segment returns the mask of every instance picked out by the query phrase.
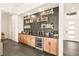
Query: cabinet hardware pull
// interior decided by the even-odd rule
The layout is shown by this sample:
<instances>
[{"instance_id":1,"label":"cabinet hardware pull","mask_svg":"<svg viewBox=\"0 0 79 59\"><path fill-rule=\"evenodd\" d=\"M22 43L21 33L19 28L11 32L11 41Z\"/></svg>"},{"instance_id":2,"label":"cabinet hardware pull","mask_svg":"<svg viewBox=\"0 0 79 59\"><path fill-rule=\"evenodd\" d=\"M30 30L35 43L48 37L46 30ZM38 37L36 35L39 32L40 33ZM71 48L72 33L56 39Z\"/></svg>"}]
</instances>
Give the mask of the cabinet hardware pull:
<instances>
[{"instance_id":1,"label":"cabinet hardware pull","mask_svg":"<svg viewBox=\"0 0 79 59\"><path fill-rule=\"evenodd\" d=\"M49 44L50 45L51 45L50 41Z\"/></svg>"}]
</instances>

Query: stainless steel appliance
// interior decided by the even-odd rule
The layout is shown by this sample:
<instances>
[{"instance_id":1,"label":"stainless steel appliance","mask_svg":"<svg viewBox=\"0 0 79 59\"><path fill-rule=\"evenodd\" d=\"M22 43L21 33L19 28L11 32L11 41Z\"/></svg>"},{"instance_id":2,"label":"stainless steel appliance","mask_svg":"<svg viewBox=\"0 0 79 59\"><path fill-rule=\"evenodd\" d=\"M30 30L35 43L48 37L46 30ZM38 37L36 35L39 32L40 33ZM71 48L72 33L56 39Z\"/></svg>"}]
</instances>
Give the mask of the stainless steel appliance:
<instances>
[{"instance_id":1,"label":"stainless steel appliance","mask_svg":"<svg viewBox=\"0 0 79 59\"><path fill-rule=\"evenodd\" d=\"M43 37L36 37L36 41L35 45L37 49L43 50Z\"/></svg>"}]
</instances>

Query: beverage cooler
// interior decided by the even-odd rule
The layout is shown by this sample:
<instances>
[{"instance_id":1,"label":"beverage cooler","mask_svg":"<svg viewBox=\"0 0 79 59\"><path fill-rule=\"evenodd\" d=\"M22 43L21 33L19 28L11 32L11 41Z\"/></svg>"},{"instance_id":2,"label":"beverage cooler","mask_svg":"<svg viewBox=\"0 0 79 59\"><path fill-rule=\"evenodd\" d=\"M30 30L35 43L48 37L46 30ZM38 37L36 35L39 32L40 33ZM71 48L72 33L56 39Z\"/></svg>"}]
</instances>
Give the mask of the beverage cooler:
<instances>
[{"instance_id":1,"label":"beverage cooler","mask_svg":"<svg viewBox=\"0 0 79 59\"><path fill-rule=\"evenodd\" d=\"M37 35L35 42L36 40L35 45L35 47L38 49L43 50L43 37L38 37Z\"/></svg>"}]
</instances>

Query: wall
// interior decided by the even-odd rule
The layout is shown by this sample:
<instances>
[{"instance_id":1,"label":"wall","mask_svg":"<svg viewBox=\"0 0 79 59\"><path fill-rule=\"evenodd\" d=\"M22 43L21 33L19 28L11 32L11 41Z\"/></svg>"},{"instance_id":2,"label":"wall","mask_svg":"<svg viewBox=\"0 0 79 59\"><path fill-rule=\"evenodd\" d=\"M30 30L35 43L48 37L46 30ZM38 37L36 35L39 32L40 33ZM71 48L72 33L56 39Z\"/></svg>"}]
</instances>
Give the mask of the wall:
<instances>
[{"instance_id":1,"label":"wall","mask_svg":"<svg viewBox=\"0 0 79 59\"><path fill-rule=\"evenodd\" d=\"M58 50L59 54L59 56L63 56L63 37L64 39L63 34L64 29L63 26L64 22L63 15L64 17L63 12L64 7L62 3L60 4L59 5L59 38L58 42L59 46L58 44L59 48L59 52Z\"/></svg>"},{"instance_id":2,"label":"wall","mask_svg":"<svg viewBox=\"0 0 79 59\"><path fill-rule=\"evenodd\" d=\"M59 7L55 7L57 8L54 8L54 14L53 15L49 15L49 19L50 23L53 23L54 25L54 30L58 30L58 25L59 19L58 15L59 17Z\"/></svg>"},{"instance_id":3,"label":"wall","mask_svg":"<svg viewBox=\"0 0 79 59\"><path fill-rule=\"evenodd\" d=\"M20 13L23 13L23 15L21 16L21 15L18 16L17 14L17 17L16 16L10 16L8 19L6 16L5 17L3 17L3 19L7 19L8 21L5 20L5 21L3 20L6 25L5 27L3 23L3 26L2 27L5 29L3 31L5 31L7 34L6 34L6 38L8 37L8 38L13 39L14 41L17 41L19 39L17 38L18 36L16 35L19 33L23 30L23 17L22 16L25 15L23 12L26 12L27 9L29 9L29 7L27 8L26 6L27 4L23 4L23 5L18 7L18 9L20 9L20 10L18 10L19 12L18 13L20 12ZM10 13L17 13L15 12L16 11L16 8L14 9L11 4L0 4L0 7L2 8L2 10ZM43 7L42 8L45 8L46 9L47 7L46 6L55 7L55 6L58 6L58 4L49 4L49 3L48 4L42 5L42 4L33 4L28 6L32 6L33 8L35 8L33 11L32 10L29 10L29 12L34 13L34 12L37 12L37 9L40 9L35 7L37 7L40 6L41 7L40 5L42 5ZM13 19L16 19L16 20L13 20ZM13 11L13 10L15 10ZM10 18L10 17L12 17ZM7 22L9 22L7 23ZM16 27L16 26L18 26ZM32 5L33 5L33 6ZM25 7L26 7L26 8ZM39 10L38 10L39 11ZM8 25L8 26L7 26ZM17 34L16 33L17 33ZM17 39L17 40L16 39Z\"/></svg>"},{"instance_id":4,"label":"wall","mask_svg":"<svg viewBox=\"0 0 79 59\"><path fill-rule=\"evenodd\" d=\"M5 34L5 38L8 38L13 40L17 42L18 42L18 33L20 33L23 29L23 19L21 15L19 15L19 16L14 14L12 15L13 14L3 13L2 16L1 28L2 32L6 33Z\"/></svg>"},{"instance_id":5,"label":"wall","mask_svg":"<svg viewBox=\"0 0 79 59\"><path fill-rule=\"evenodd\" d=\"M7 38L12 39L10 38L11 36L10 37L11 29L11 15L3 13L2 16L1 28L2 32L6 33L5 34L5 38Z\"/></svg>"},{"instance_id":6,"label":"wall","mask_svg":"<svg viewBox=\"0 0 79 59\"><path fill-rule=\"evenodd\" d=\"M18 22L19 24L18 19L18 15L14 15L16 14L12 15L12 40L16 41L17 43L18 41Z\"/></svg>"},{"instance_id":7,"label":"wall","mask_svg":"<svg viewBox=\"0 0 79 59\"><path fill-rule=\"evenodd\" d=\"M78 7L79 4L64 4L64 25L63 23L64 27L63 25L64 31L63 30L64 40L65 40L78 41L79 43L79 8L78 10L79 6ZM68 21L71 21L69 20L74 21L73 27L74 26L76 28L70 30L73 31L75 32L71 34L68 34L68 31L71 31L67 28L69 27ZM73 15L69 16L65 14L67 13L71 13L72 12L76 12L76 15ZM75 38L69 38L69 36L73 36Z\"/></svg>"},{"instance_id":8,"label":"wall","mask_svg":"<svg viewBox=\"0 0 79 59\"><path fill-rule=\"evenodd\" d=\"M47 22L37 22L35 21L32 23L29 24L32 27L30 29L24 29L26 33L28 31L28 32L31 31L32 35L35 35L35 36L39 34L36 34L37 32L41 32L44 31L44 32L50 32L50 31L58 31L58 21L60 21L58 19L59 8L57 7L52 9L54 9L54 13L53 14L50 14L48 15L48 21ZM52 28L42 29L40 28L41 27L41 24L47 24L48 23L48 24L52 24L53 22L54 28L52 29ZM36 17L39 17L40 16L40 13L37 13L35 14L36 15ZM26 21L24 20L25 22L24 22L24 26L26 26ZM37 18L34 19L34 20L37 20ZM43 36L42 34L40 36ZM28 24L27 24L28 25Z\"/></svg>"},{"instance_id":9,"label":"wall","mask_svg":"<svg viewBox=\"0 0 79 59\"><path fill-rule=\"evenodd\" d=\"M1 27L2 15L2 11L0 9L0 55L3 55L3 45L1 41Z\"/></svg>"},{"instance_id":10,"label":"wall","mask_svg":"<svg viewBox=\"0 0 79 59\"><path fill-rule=\"evenodd\" d=\"M23 25L24 21L23 20L23 16L19 15L18 18L18 33L22 33L20 32L23 31Z\"/></svg>"},{"instance_id":11,"label":"wall","mask_svg":"<svg viewBox=\"0 0 79 59\"><path fill-rule=\"evenodd\" d=\"M1 32L1 9L0 11L0 34ZM0 42L1 40L1 33L0 35Z\"/></svg>"}]
</instances>

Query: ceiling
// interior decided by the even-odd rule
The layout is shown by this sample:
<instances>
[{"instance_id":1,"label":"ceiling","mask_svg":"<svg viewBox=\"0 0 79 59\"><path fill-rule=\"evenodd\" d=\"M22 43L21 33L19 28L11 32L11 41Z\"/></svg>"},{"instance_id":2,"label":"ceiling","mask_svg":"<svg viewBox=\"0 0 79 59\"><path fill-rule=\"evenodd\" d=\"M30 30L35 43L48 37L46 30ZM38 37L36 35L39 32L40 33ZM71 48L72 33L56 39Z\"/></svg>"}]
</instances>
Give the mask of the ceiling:
<instances>
[{"instance_id":1,"label":"ceiling","mask_svg":"<svg viewBox=\"0 0 79 59\"><path fill-rule=\"evenodd\" d=\"M41 11L39 10L42 9L43 9L43 11L48 9L57 7L60 6L56 3L47 3L43 4L37 7L24 12L23 15L23 16L29 14L27 13L33 14Z\"/></svg>"},{"instance_id":2,"label":"ceiling","mask_svg":"<svg viewBox=\"0 0 79 59\"><path fill-rule=\"evenodd\" d=\"M78 11L79 9L79 3L65 3L64 6L64 12L66 13L67 12Z\"/></svg>"},{"instance_id":3,"label":"ceiling","mask_svg":"<svg viewBox=\"0 0 79 59\"><path fill-rule=\"evenodd\" d=\"M59 5L55 3L54 4L52 3L0 3L0 9L5 12L13 14L21 14L29 12L34 13L32 12L37 12L40 7L41 9L41 7L45 9L52 7L55 7Z\"/></svg>"},{"instance_id":4,"label":"ceiling","mask_svg":"<svg viewBox=\"0 0 79 59\"><path fill-rule=\"evenodd\" d=\"M9 13L12 13L17 14L15 13L20 14L33 8L35 8L43 4L33 3L0 3L0 9L3 9L1 10Z\"/></svg>"}]
</instances>

